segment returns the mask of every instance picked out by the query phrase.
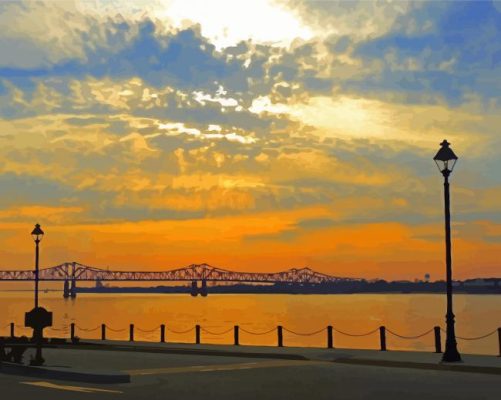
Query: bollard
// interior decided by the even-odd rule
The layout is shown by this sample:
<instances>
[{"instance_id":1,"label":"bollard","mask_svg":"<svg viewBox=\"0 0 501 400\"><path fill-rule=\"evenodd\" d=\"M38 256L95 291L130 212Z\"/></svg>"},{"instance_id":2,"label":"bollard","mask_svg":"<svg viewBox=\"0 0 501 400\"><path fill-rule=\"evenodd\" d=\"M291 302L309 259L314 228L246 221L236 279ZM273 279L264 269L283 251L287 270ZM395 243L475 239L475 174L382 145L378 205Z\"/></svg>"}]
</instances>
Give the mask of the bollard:
<instances>
[{"instance_id":1,"label":"bollard","mask_svg":"<svg viewBox=\"0 0 501 400\"><path fill-rule=\"evenodd\" d=\"M499 349L499 357L501 357L501 328L498 328L498 333Z\"/></svg>"},{"instance_id":2,"label":"bollard","mask_svg":"<svg viewBox=\"0 0 501 400\"><path fill-rule=\"evenodd\" d=\"M196 337L196 344L200 344L200 325L196 325L196 331L195 329Z\"/></svg>"},{"instance_id":3,"label":"bollard","mask_svg":"<svg viewBox=\"0 0 501 400\"><path fill-rule=\"evenodd\" d=\"M106 326L107 325L103 324L101 326L101 340L106 340Z\"/></svg>"},{"instance_id":4,"label":"bollard","mask_svg":"<svg viewBox=\"0 0 501 400\"><path fill-rule=\"evenodd\" d=\"M71 323L70 326L70 339L73 341L75 338L75 323Z\"/></svg>"},{"instance_id":5,"label":"bollard","mask_svg":"<svg viewBox=\"0 0 501 400\"><path fill-rule=\"evenodd\" d=\"M327 348L332 349L333 347L333 328L332 326L328 326L327 329Z\"/></svg>"},{"instance_id":6,"label":"bollard","mask_svg":"<svg viewBox=\"0 0 501 400\"><path fill-rule=\"evenodd\" d=\"M129 335L129 341L133 342L134 340L134 324L130 324Z\"/></svg>"},{"instance_id":7,"label":"bollard","mask_svg":"<svg viewBox=\"0 0 501 400\"><path fill-rule=\"evenodd\" d=\"M11 338L14 338L15 336L15 325L12 321L10 324L10 334Z\"/></svg>"},{"instance_id":8,"label":"bollard","mask_svg":"<svg viewBox=\"0 0 501 400\"><path fill-rule=\"evenodd\" d=\"M163 323L160 327L160 341L161 343L165 343L165 326Z\"/></svg>"},{"instance_id":9,"label":"bollard","mask_svg":"<svg viewBox=\"0 0 501 400\"><path fill-rule=\"evenodd\" d=\"M282 326L279 325L277 328L278 342L278 347L283 347L283 337Z\"/></svg>"},{"instance_id":10,"label":"bollard","mask_svg":"<svg viewBox=\"0 0 501 400\"><path fill-rule=\"evenodd\" d=\"M382 351L386 351L386 329L383 325L379 328L380 332L380 350Z\"/></svg>"},{"instance_id":11,"label":"bollard","mask_svg":"<svg viewBox=\"0 0 501 400\"><path fill-rule=\"evenodd\" d=\"M435 353L442 353L441 346L441 333L439 325L434 327L435 345Z\"/></svg>"},{"instance_id":12,"label":"bollard","mask_svg":"<svg viewBox=\"0 0 501 400\"><path fill-rule=\"evenodd\" d=\"M239 344L239 327L240 326L236 325L234 327L234 345L238 346Z\"/></svg>"}]
</instances>

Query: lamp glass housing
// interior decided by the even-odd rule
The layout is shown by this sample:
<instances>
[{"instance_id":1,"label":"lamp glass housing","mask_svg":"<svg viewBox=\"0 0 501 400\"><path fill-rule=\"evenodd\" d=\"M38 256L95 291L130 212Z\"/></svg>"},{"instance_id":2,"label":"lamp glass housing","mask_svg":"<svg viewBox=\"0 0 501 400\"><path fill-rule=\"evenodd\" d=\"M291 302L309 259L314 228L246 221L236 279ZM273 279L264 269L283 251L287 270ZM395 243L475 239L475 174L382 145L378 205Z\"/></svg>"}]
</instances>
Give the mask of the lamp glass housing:
<instances>
[{"instance_id":1,"label":"lamp glass housing","mask_svg":"<svg viewBox=\"0 0 501 400\"><path fill-rule=\"evenodd\" d=\"M435 156L434 160L440 172L442 173L446 172L451 173L453 170L458 158L450 147L450 143L445 140L439 145L441 145L441 147Z\"/></svg>"},{"instance_id":2,"label":"lamp glass housing","mask_svg":"<svg viewBox=\"0 0 501 400\"><path fill-rule=\"evenodd\" d=\"M35 242L39 242L42 240L44 233L40 226L40 224L36 224L35 227L31 233L32 237Z\"/></svg>"}]
</instances>

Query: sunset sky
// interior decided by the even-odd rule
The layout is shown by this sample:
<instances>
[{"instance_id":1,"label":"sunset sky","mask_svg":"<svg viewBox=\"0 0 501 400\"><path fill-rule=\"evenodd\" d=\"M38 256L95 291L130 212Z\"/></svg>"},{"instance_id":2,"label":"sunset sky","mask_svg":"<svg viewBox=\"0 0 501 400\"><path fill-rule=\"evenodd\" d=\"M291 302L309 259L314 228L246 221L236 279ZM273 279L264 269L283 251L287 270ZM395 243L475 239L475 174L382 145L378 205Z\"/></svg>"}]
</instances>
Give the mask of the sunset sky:
<instances>
[{"instance_id":1,"label":"sunset sky","mask_svg":"<svg viewBox=\"0 0 501 400\"><path fill-rule=\"evenodd\" d=\"M233 270L270 272L305 266L331 275L391 279L421 279L428 272L433 280L444 277L443 180L432 159L445 137L460 159L451 177L454 277L501 276L501 1L452 2L255 0L251 1L187 0L96 0L88 1L0 1L0 269L33 268L33 243L29 233L37 221L47 233L42 241L41 264L46 267L70 261L114 269L170 269L201 262Z\"/></svg>"}]
</instances>

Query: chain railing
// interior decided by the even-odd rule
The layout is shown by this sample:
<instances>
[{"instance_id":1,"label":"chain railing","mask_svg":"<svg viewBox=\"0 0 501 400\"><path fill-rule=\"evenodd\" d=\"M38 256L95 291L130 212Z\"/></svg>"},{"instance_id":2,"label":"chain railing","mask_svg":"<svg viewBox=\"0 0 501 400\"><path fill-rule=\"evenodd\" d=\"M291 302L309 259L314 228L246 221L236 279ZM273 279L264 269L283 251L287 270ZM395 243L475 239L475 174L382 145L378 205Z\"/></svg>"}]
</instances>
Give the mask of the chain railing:
<instances>
[{"instance_id":1,"label":"chain railing","mask_svg":"<svg viewBox=\"0 0 501 400\"><path fill-rule=\"evenodd\" d=\"M118 333L125 332L126 330L126 328L120 329L116 329L109 327L111 326L106 325L106 329L107 329L113 332Z\"/></svg>"},{"instance_id":2,"label":"chain railing","mask_svg":"<svg viewBox=\"0 0 501 400\"><path fill-rule=\"evenodd\" d=\"M493 335L501 329L501 328L498 328L486 334L480 336L472 337L467 337L455 336L456 338L457 339L469 341L481 340ZM441 330L445 335L447 331L441 328ZM500 339L501 341L501 337L500 335Z\"/></svg>"},{"instance_id":3,"label":"chain railing","mask_svg":"<svg viewBox=\"0 0 501 400\"><path fill-rule=\"evenodd\" d=\"M224 335L234 330L234 328L232 327L228 329L221 332L214 332L206 329L202 327L201 326L201 330L205 333L210 334L208 335L219 336Z\"/></svg>"},{"instance_id":4,"label":"chain railing","mask_svg":"<svg viewBox=\"0 0 501 400\"><path fill-rule=\"evenodd\" d=\"M169 327L166 327L169 332L176 334L185 334L190 332L196 329L194 328L196 327L192 327L186 330L178 331L179 330L174 330Z\"/></svg>"},{"instance_id":5,"label":"chain railing","mask_svg":"<svg viewBox=\"0 0 501 400\"><path fill-rule=\"evenodd\" d=\"M323 328L319 330L309 333L305 333L297 332L290 330L284 327L283 330L289 333L299 336L313 336L318 334L326 330L328 328Z\"/></svg>"},{"instance_id":6,"label":"chain railing","mask_svg":"<svg viewBox=\"0 0 501 400\"><path fill-rule=\"evenodd\" d=\"M138 327L137 330L143 333L152 333L161 328L161 326L158 326L154 328L148 330L142 329Z\"/></svg>"},{"instance_id":7,"label":"chain railing","mask_svg":"<svg viewBox=\"0 0 501 400\"><path fill-rule=\"evenodd\" d=\"M425 336L434 331L434 328L431 328L431 329L421 334L413 336L406 336L398 334L394 332L389 329L386 329L388 333L389 333L399 338L404 339L411 340L418 339Z\"/></svg>"},{"instance_id":8,"label":"chain railing","mask_svg":"<svg viewBox=\"0 0 501 400\"><path fill-rule=\"evenodd\" d=\"M348 332L329 325L329 326L310 332L299 332L282 326L278 326L265 331L254 331L243 328L237 325L221 331L216 331L196 325L184 330L177 330L163 324L150 329L136 328L139 332L149 334L153 333L160 330L160 342L165 343L165 331L175 335L184 335L189 333L195 331L195 344L201 344L201 335L202 333L212 336L219 336L226 335L232 331L234 332L234 345L240 345L240 332L254 336L262 336L270 334L273 332L277 332L277 346L282 348L284 344L283 335L284 331L291 335L306 337L314 336L326 331L327 333L327 348L334 348L334 333L345 336L356 338L367 337L374 334L379 331L380 347L381 351L387 351L386 333L403 340L418 340L434 332L435 353L441 353L441 333L447 333L443 328L436 326L417 335L402 334L394 331L383 326L378 327L365 333L353 332ZM116 333L126 332L127 328L113 328L105 324L102 324L92 328L88 328L77 325L73 322L71 324L60 327L49 327L50 331L65 333L70 332L70 338L73 342L77 338L76 334L76 330L87 333L96 331L101 328L101 339L106 341L106 330ZM485 339L498 333L499 349L499 354L501 357L501 328L497 328L485 334L472 337L455 336L458 340L473 341ZM1 327L2 330L10 327L10 337L16 337L14 329L26 329L26 327L16 324L12 322ZM134 341L134 324L129 324L129 341Z\"/></svg>"},{"instance_id":9,"label":"chain railing","mask_svg":"<svg viewBox=\"0 0 501 400\"><path fill-rule=\"evenodd\" d=\"M240 328L241 331L248 334L258 336L266 335L276 330L276 328L272 328L272 329L262 332L255 332L249 331L243 328Z\"/></svg>"},{"instance_id":10,"label":"chain railing","mask_svg":"<svg viewBox=\"0 0 501 400\"><path fill-rule=\"evenodd\" d=\"M357 333L348 333L340 330L336 328L334 328L334 331L340 334L351 337L361 337L368 336L378 331L380 329L378 328L377 328L366 333L361 334Z\"/></svg>"},{"instance_id":11,"label":"chain railing","mask_svg":"<svg viewBox=\"0 0 501 400\"><path fill-rule=\"evenodd\" d=\"M77 329L85 332L92 332L97 330L101 327L98 325L97 327L93 328L85 328L78 326L76 326Z\"/></svg>"}]
</instances>

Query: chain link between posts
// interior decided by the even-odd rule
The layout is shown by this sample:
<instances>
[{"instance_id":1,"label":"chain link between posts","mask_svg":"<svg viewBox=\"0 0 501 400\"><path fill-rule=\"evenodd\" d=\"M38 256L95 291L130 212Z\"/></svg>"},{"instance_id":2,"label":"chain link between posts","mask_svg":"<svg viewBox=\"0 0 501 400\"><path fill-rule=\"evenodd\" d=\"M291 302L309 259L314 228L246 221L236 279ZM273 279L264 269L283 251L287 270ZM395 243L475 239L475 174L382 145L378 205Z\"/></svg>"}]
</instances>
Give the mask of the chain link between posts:
<instances>
[{"instance_id":1,"label":"chain link between posts","mask_svg":"<svg viewBox=\"0 0 501 400\"><path fill-rule=\"evenodd\" d=\"M196 328L194 327L190 328L187 330L183 331L179 331L173 330L166 326L166 329L170 332L176 334L185 334L190 332L194 330Z\"/></svg>"},{"instance_id":2,"label":"chain link between posts","mask_svg":"<svg viewBox=\"0 0 501 400\"><path fill-rule=\"evenodd\" d=\"M213 332L206 329L202 327L201 326L201 331L202 331L208 334L216 336L223 335L228 333L232 331L233 331L234 328L232 327L224 331L220 332Z\"/></svg>"},{"instance_id":3,"label":"chain link between posts","mask_svg":"<svg viewBox=\"0 0 501 400\"><path fill-rule=\"evenodd\" d=\"M114 329L106 325L105 324L106 328L106 329L110 330L112 332L122 332L126 331L126 328L120 329Z\"/></svg>"},{"instance_id":4,"label":"chain link between posts","mask_svg":"<svg viewBox=\"0 0 501 400\"><path fill-rule=\"evenodd\" d=\"M273 328L267 331L263 332L255 332L249 331L241 327L240 326L240 330L245 333L258 336L261 335L265 335L270 333L276 331L276 328Z\"/></svg>"},{"instance_id":5,"label":"chain link between posts","mask_svg":"<svg viewBox=\"0 0 501 400\"><path fill-rule=\"evenodd\" d=\"M160 329L160 326L158 326L154 328L149 330L145 330L138 327L137 326L137 330L143 333L150 333L154 332L159 329Z\"/></svg>"},{"instance_id":6,"label":"chain link between posts","mask_svg":"<svg viewBox=\"0 0 501 400\"><path fill-rule=\"evenodd\" d=\"M90 332L98 330L101 327L99 326L95 327L97 328L83 328L79 326L76 326L76 328L82 331L86 332Z\"/></svg>"},{"instance_id":7,"label":"chain link between posts","mask_svg":"<svg viewBox=\"0 0 501 400\"><path fill-rule=\"evenodd\" d=\"M309 333L302 333L293 331L283 327L283 330L289 333L300 336L312 336L320 333L326 330L328 328L323 328L319 330Z\"/></svg>"},{"instance_id":8,"label":"chain link between posts","mask_svg":"<svg viewBox=\"0 0 501 400\"><path fill-rule=\"evenodd\" d=\"M470 341L479 340L486 338L494 334L499 330L496 329L484 335L479 336L475 337L466 337L456 336L457 339ZM442 328L441 327L441 331L446 334L448 332Z\"/></svg>"},{"instance_id":9,"label":"chain link between posts","mask_svg":"<svg viewBox=\"0 0 501 400\"><path fill-rule=\"evenodd\" d=\"M386 329L387 332L393 335L402 339L410 339L408 340L417 339L423 337L434 331L434 328L431 328L431 329L419 335L413 336L406 336L398 334L390 330L391 329Z\"/></svg>"},{"instance_id":10,"label":"chain link between posts","mask_svg":"<svg viewBox=\"0 0 501 400\"><path fill-rule=\"evenodd\" d=\"M353 334L338 330L337 328L333 328L334 331L343 335L353 337L359 337L368 336L380 330L378 329L380 328L375 328L375 329L369 332L362 334Z\"/></svg>"},{"instance_id":11,"label":"chain link between posts","mask_svg":"<svg viewBox=\"0 0 501 400\"><path fill-rule=\"evenodd\" d=\"M68 327L66 326L67 327L62 326L64 327L60 328L49 327L50 330L57 331L65 332L68 331Z\"/></svg>"}]
</instances>

